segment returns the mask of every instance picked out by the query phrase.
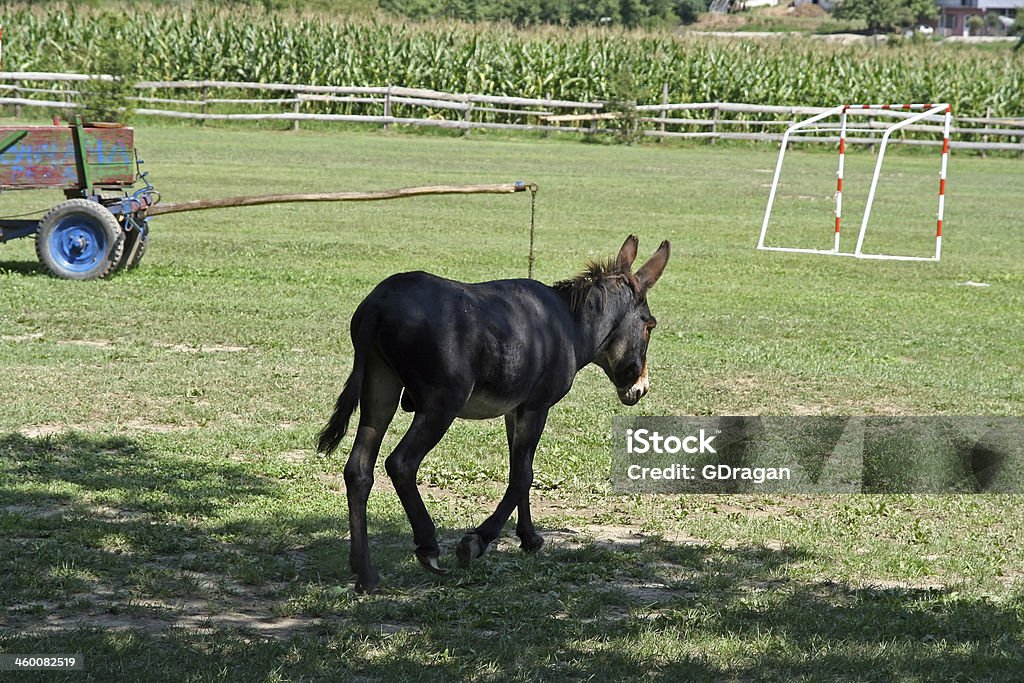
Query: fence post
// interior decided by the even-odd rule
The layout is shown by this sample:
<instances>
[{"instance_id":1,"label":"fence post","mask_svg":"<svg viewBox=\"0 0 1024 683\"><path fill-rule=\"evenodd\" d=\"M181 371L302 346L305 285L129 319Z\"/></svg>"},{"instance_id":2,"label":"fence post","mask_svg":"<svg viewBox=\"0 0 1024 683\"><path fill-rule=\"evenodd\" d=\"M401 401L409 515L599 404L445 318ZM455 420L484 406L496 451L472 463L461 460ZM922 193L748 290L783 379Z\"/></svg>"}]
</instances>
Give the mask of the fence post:
<instances>
[{"instance_id":1,"label":"fence post","mask_svg":"<svg viewBox=\"0 0 1024 683\"><path fill-rule=\"evenodd\" d=\"M544 138L551 138L551 130L544 130ZM546 94L546 98L550 104L552 98L552 94L549 90ZM550 126L550 122L546 119L542 119L545 126ZM554 107L549 107L553 113L555 111Z\"/></svg>"},{"instance_id":2,"label":"fence post","mask_svg":"<svg viewBox=\"0 0 1024 683\"><path fill-rule=\"evenodd\" d=\"M992 111L990 106L986 108L985 119L991 119L992 115ZM989 142L989 136L987 133L982 136L982 142L986 144ZM983 147L980 151L980 158L986 158L986 153ZM987 122L981 125L987 127L991 125Z\"/></svg>"},{"instance_id":3,"label":"fence post","mask_svg":"<svg viewBox=\"0 0 1024 683\"><path fill-rule=\"evenodd\" d=\"M666 124L665 120L667 117L668 111L667 106L669 102L669 87L667 82L664 82L662 90L662 99L661 101L662 105L659 128L660 132L664 134L666 130ZM659 144L663 142L666 136L661 135L658 140Z\"/></svg>"},{"instance_id":4,"label":"fence post","mask_svg":"<svg viewBox=\"0 0 1024 683\"><path fill-rule=\"evenodd\" d=\"M200 121L200 126L206 126L206 117L208 113L208 104L209 88L204 86L202 90L202 101L201 112L203 117Z\"/></svg>"},{"instance_id":5,"label":"fence post","mask_svg":"<svg viewBox=\"0 0 1024 683\"><path fill-rule=\"evenodd\" d=\"M711 129L712 135L710 139L710 144L714 145L717 141L718 123L720 109L717 103L712 109L712 118Z\"/></svg>"},{"instance_id":6,"label":"fence post","mask_svg":"<svg viewBox=\"0 0 1024 683\"><path fill-rule=\"evenodd\" d=\"M464 113L464 121L466 125L464 132L464 137L469 137L471 132L471 125L473 106L472 102L470 102L468 95L465 95L464 101L466 106Z\"/></svg>"},{"instance_id":7,"label":"fence post","mask_svg":"<svg viewBox=\"0 0 1024 683\"><path fill-rule=\"evenodd\" d=\"M297 115L301 113L302 95L300 92L295 92L294 113ZM300 131L300 121L297 117L293 122L293 131Z\"/></svg>"},{"instance_id":8,"label":"fence post","mask_svg":"<svg viewBox=\"0 0 1024 683\"><path fill-rule=\"evenodd\" d=\"M384 115L385 119L391 118L392 114L392 107L391 96L392 86L388 85L385 93L384 108ZM389 122L385 121L383 125L384 130L388 130L389 126Z\"/></svg>"},{"instance_id":9,"label":"fence post","mask_svg":"<svg viewBox=\"0 0 1024 683\"><path fill-rule=\"evenodd\" d=\"M14 91L17 98L21 97L20 81L15 79L14 84ZM16 117L20 118L22 114L22 109L20 104L16 104L14 108L14 112Z\"/></svg>"}]
</instances>

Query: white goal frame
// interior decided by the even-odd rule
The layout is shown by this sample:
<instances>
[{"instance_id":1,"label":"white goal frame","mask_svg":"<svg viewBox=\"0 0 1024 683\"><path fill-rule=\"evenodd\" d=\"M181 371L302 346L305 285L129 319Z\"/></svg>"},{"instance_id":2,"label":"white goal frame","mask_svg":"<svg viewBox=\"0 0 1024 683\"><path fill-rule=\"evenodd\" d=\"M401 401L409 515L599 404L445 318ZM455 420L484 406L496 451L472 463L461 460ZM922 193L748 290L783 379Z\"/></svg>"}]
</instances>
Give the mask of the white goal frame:
<instances>
[{"instance_id":1,"label":"white goal frame","mask_svg":"<svg viewBox=\"0 0 1024 683\"><path fill-rule=\"evenodd\" d=\"M790 125L783 134L779 156L772 182L757 248L764 251L818 254L836 256L850 256L863 259L914 261L940 261L941 253L945 188L950 142L951 108L948 103L936 104L847 104L830 108L805 120ZM944 114L943 137L939 181L937 221L935 235L935 248L933 257L869 253L862 250L886 149L893 132L937 114ZM840 115L839 131L839 151L833 248L827 249L769 246L765 244L770 219L785 155L792 133L835 115ZM849 114L869 114L876 111L912 111L917 112L885 128L879 144L878 154L854 252L840 252L840 235L845 154ZM806 132L820 132L837 129L820 127L806 130ZM869 129L863 132L877 132L881 129Z\"/></svg>"}]
</instances>

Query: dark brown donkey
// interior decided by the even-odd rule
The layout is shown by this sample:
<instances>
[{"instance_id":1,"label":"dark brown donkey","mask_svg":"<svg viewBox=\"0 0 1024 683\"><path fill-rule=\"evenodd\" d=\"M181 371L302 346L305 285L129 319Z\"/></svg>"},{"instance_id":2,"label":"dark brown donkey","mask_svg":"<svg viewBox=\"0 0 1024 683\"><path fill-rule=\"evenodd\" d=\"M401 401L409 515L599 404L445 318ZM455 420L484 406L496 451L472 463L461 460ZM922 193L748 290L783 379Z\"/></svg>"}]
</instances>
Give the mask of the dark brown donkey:
<instances>
[{"instance_id":1,"label":"dark brown donkey","mask_svg":"<svg viewBox=\"0 0 1024 683\"><path fill-rule=\"evenodd\" d=\"M350 566L357 577L356 591L373 591L380 580L368 554L366 507L381 442L399 404L415 414L410 427L384 464L412 526L418 561L429 571L440 573L435 526L417 489L416 478L421 461L446 433L455 418L482 419L504 416L510 452L510 483L495 512L461 540L456 553L463 566L481 555L498 536L515 508L519 508L516 532L525 551L536 551L544 543L532 524L529 505L534 455L550 408L567 394L578 371L591 362L601 367L614 385L623 404L634 405L648 390L647 347L656 322L648 307L647 294L661 276L670 255L670 246L667 240L635 274L630 270L637 255L638 239L630 235L614 260L591 264L583 274L550 286L526 278L469 284L444 279L422 272L397 274L381 282L357 308L350 323L355 363L328 424L320 435L318 449L328 454L338 447L357 404L361 405L358 429L345 470L351 537Z\"/></svg>"}]
</instances>

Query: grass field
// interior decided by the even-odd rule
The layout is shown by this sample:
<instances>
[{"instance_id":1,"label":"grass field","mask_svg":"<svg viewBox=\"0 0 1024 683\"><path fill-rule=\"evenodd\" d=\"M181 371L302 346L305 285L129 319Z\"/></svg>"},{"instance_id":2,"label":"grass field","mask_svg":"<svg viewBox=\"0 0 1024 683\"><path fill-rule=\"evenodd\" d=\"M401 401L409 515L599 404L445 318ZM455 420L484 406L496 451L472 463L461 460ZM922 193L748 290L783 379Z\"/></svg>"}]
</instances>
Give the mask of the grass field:
<instances>
[{"instance_id":1,"label":"grass field","mask_svg":"<svg viewBox=\"0 0 1024 683\"><path fill-rule=\"evenodd\" d=\"M1024 510L1015 496L612 496L608 481L613 414L1022 414L1024 410L1024 174L1019 160L954 155L950 163L944 254L940 264L876 262L757 252L754 248L777 150L769 147L604 146L568 141L317 132L285 133L179 127L140 129L136 143L166 201L268 192L386 188L422 184L531 180L538 183L537 277L547 283L575 272L589 258L611 255L630 231L640 235L642 256L671 238L674 256L650 303L660 323L651 345L652 393L634 408L622 407L600 370L588 368L552 415L538 455L534 518L550 542L538 556L523 556L514 536L470 569L440 579L418 570L405 517L381 467L370 502L371 546L382 575L381 593L361 598L350 591L343 467L348 441L333 458L318 458L311 447L351 366L348 319L362 296L393 271L421 269L469 281L525 275L529 217L528 195L424 198L381 203L292 205L177 215L154 220L150 251L139 270L105 281L75 284L42 276L28 239L0 246L0 653L85 653L87 670L65 680L910 680L1016 680L1024 666ZM493 422L459 422L425 462L420 477L448 561L461 532L490 514L506 481L503 428ZM870 246L926 254L931 250L938 159L932 154L894 154L874 214ZM831 238L835 153L796 150L788 166L770 239L814 246ZM873 156L860 150L848 156L846 220L852 240ZM45 208L59 200L51 194L4 193L2 215ZM394 446L410 418L399 414L384 446Z\"/></svg>"}]
</instances>

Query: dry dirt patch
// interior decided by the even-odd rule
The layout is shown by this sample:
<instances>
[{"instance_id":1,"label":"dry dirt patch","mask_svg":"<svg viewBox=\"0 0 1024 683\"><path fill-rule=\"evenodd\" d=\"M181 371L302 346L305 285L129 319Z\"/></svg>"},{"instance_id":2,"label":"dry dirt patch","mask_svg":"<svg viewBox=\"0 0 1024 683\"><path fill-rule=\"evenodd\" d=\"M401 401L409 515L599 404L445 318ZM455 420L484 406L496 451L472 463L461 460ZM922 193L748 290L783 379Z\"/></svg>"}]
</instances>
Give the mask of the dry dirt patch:
<instances>
[{"instance_id":1,"label":"dry dirt patch","mask_svg":"<svg viewBox=\"0 0 1024 683\"><path fill-rule=\"evenodd\" d=\"M35 332L33 333L28 333L16 335L0 335L0 341L7 342L22 342L35 340L43 338L45 335L41 332Z\"/></svg>"},{"instance_id":2,"label":"dry dirt patch","mask_svg":"<svg viewBox=\"0 0 1024 683\"><path fill-rule=\"evenodd\" d=\"M91 348L105 349L114 348L115 344L114 340L104 339L96 339L92 340L58 340L58 345L67 345Z\"/></svg>"},{"instance_id":3,"label":"dry dirt patch","mask_svg":"<svg viewBox=\"0 0 1024 683\"><path fill-rule=\"evenodd\" d=\"M181 353L241 353L249 350L249 347L236 345L214 344L202 344L197 346L180 343L175 344L167 343L154 343L155 347Z\"/></svg>"},{"instance_id":4,"label":"dry dirt patch","mask_svg":"<svg viewBox=\"0 0 1024 683\"><path fill-rule=\"evenodd\" d=\"M109 430L116 434L136 434L141 433L162 434L195 429L199 425L184 423L160 423L149 421L143 418L135 417L123 422L113 424L95 425L70 423L26 425L19 429L18 433L27 438L36 439L59 435L68 432L90 433Z\"/></svg>"},{"instance_id":5,"label":"dry dirt patch","mask_svg":"<svg viewBox=\"0 0 1024 683\"><path fill-rule=\"evenodd\" d=\"M21 428L18 433L27 438L34 439L38 439L56 435L68 431L85 431L89 428L83 425L63 424L40 424L38 425L29 425Z\"/></svg>"}]
</instances>

